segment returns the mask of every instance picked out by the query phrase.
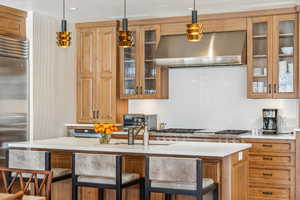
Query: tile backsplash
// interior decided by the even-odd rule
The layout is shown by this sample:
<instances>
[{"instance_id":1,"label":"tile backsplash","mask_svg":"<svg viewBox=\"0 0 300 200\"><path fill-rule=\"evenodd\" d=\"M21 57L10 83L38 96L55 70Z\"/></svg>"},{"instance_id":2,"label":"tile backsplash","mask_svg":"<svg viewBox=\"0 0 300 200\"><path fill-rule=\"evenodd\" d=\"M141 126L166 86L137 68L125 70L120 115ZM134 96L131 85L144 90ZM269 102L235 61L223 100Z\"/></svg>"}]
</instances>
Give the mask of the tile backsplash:
<instances>
[{"instance_id":1,"label":"tile backsplash","mask_svg":"<svg viewBox=\"0 0 300 200\"><path fill-rule=\"evenodd\" d=\"M197 128L245 129L253 129L262 127L262 108L275 108L279 109L279 131L286 131L298 127L298 99L247 99L247 70L246 66L234 66L232 67L210 67L194 68L170 69L170 95L168 100L129 100L129 113L135 113L158 114L159 122L166 122L168 127Z\"/></svg>"}]
</instances>

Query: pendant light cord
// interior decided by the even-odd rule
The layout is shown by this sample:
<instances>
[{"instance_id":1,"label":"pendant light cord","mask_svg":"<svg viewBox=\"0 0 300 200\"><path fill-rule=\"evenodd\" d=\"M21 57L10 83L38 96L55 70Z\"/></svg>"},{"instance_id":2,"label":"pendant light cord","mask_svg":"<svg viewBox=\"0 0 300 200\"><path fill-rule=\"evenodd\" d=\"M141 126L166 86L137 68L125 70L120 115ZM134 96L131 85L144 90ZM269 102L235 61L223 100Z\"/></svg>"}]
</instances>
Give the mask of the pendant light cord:
<instances>
[{"instance_id":1,"label":"pendant light cord","mask_svg":"<svg viewBox=\"0 0 300 200\"><path fill-rule=\"evenodd\" d=\"M127 5L127 1L125 0L124 1L124 18L128 17L127 16L127 10L126 9Z\"/></svg>"},{"instance_id":2,"label":"pendant light cord","mask_svg":"<svg viewBox=\"0 0 300 200\"><path fill-rule=\"evenodd\" d=\"M194 0L194 10L196 10L196 0Z\"/></svg>"},{"instance_id":3,"label":"pendant light cord","mask_svg":"<svg viewBox=\"0 0 300 200\"><path fill-rule=\"evenodd\" d=\"M63 19L65 19L65 0L63 0Z\"/></svg>"}]
</instances>

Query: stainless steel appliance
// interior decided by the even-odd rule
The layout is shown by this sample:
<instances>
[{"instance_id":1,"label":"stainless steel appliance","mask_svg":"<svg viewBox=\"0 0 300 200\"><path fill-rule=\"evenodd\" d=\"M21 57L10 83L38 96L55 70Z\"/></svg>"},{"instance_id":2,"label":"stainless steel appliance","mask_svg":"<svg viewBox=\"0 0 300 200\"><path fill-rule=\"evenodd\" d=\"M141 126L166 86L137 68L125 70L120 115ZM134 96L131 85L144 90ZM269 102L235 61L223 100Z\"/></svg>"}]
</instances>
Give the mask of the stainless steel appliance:
<instances>
[{"instance_id":1,"label":"stainless steel appliance","mask_svg":"<svg viewBox=\"0 0 300 200\"><path fill-rule=\"evenodd\" d=\"M234 135L238 135L247 133L251 132L248 130L221 130L223 131L219 131L215 132L215 134L219 134Z\"/></svg>"},{"instance_id":2,"label":"stainless steel appliance","mask_svg":"<svg viewBox=\"0 0 300 200\"><path fill-rule=\"evenodd\" d=\"M123 117L124 124L123 125L124 130L128 130L128 128L139 126L139 124L144 123L146 123L148 128L148 130L156 130L157 128L157 115L153 115L139 114L125 114Z\"/></svg>"},{"instance_id":3,"label":"stainless steel appliance","mask_svg":"<svg viewBox=\"0 0 300 200\"><path fill-rule=\"evenodd\" d=\"M212 66L241 65L246 63L246 32L240 31L235 32L206 33L205 33L201 41L193 43L186 41L186 35L172 35L162 36L159 44L158 48L155 53L155 63L159 65L159 66L176 68L174 67L191 67Z\"/></svg>"},{"instance_id":4,"label":"stainless steel appliance","mask_svg":"<svg viewBox=\"0 0 300 200\"><path fill-rule=\"evenodd\" d=\"M203 130L205 129L193 129L177 128L171 128L167 129L155 130L155 132L160 133L198 133L202 131Z\"/></svg>"},{"instance_id":5,"label":"stainless steel appliance","mask_svg":"<svg viewBox=\"0 0 300 200\"><path fill-rule=\"evenodd\" d=\"M168 128L170 129L155 130L156 133L168 133L189 134L201 133L208 134L226 135L238 135L248 133L251 131L247 130L227 130L215 131L203 129L195 129L177 128Z\"/></svg>"},{"instance_id":6,"label":"stainless steel appliance","mask_svg":"<svg viewBox=\"0 0 300 200\"><path fill-rule=\"evenodd\" d=\"M0 158L3 159L5 155L4 154L4 149L7 143L9 142L26 141L28 138L28 109L28 97L27 93L28 89L28 65L29 49L29 45L28 41L22 41L13 39L6 37L0 36L0 143L1 147L0 154Z\"/></svg>"}]
</instances>

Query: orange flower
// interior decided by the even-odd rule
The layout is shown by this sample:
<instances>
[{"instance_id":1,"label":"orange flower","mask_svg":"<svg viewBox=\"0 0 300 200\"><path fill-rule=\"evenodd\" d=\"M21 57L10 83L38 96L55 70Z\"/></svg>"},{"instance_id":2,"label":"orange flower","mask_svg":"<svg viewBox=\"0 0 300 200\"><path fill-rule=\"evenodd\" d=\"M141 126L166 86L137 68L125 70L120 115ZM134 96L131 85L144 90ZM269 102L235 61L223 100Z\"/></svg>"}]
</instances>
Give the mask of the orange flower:
<instances>
[{"instance_id":1,"label":"orange flower","mask_svg":"<svg viewBox=\"0 0 300 200\"><path fill-rule=\"evenodd\" d=\"M114 132L109 128L107 129L106 130L106 134L110 135Z\"/></svg>"},{"instance_id":2,"label":"orange flower","mask_svg":"<svg viewBox=\"0 0 300 200\"><path fill-rule=\"evenodd\" d=\"M95 132L98 133L102 133L109 134L109 135L116 131L118 131L117 127L113 124L95 124L94 127Z\"/></svg>"}]
</instances>

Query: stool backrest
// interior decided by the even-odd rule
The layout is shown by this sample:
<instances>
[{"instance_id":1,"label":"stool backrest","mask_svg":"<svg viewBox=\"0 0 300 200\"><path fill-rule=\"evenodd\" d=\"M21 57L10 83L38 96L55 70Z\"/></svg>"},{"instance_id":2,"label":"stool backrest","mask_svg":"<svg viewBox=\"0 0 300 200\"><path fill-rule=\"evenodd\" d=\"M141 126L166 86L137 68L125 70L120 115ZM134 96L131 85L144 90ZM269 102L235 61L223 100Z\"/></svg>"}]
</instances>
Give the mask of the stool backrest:
<instances>
[{"instance_id":1,"label":"stool backrest","mask_svg":"<svg viewBox=\"0 0 300 200\"><path fill-rule=\"evenodd\" d=\"M41 151L21 150L17 149L9 149L7 153L7 166L8 168L17 169L38 170L50 170L50 154L49 152Z\"/></svg>"},{"instance_id":2,"label":"stool backrest","mask_svg":"<svg viewBox=\"0 0 300 200\"><path fill-rule=\"evenodd\" d=\"M149 157L146 162L148 162L149 178L150 181L158 181L165 182L193 184L197 185L197 177L202 174L197 172L198 169L197 162L201 162L201 160L192 158L185 158L163 157Z\"/></svg>"},{"instance_id":3,"label":"stool backrest","mask_svg":"<svg viewBox=\"0 0 300 200\"><path fill-rule=\"evenodd\" d=\"M73 159L73 167L75 167L75 175L78 176L94 176L110 178L116 178L117 158L119 156L113 155L94 154L80 153L75 153Z\"/></svg>"}]
</instances>

